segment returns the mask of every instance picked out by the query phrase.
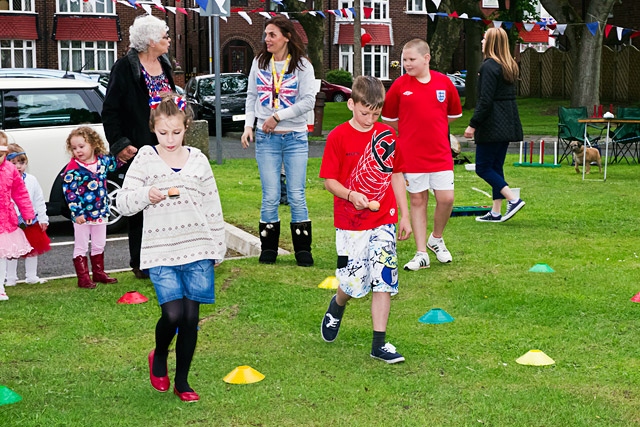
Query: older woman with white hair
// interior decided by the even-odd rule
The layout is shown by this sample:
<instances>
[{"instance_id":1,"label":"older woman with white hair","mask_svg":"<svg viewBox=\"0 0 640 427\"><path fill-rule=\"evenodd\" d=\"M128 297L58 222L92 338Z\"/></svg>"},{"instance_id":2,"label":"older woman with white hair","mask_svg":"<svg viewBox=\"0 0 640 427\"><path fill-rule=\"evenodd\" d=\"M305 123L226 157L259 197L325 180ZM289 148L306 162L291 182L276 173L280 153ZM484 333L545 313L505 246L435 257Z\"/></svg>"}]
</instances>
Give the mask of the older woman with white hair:
<instances>
[{"instance_id":1,"label":"older woman with white hair","mask_svg":"<svg viewBox=\"0 0 640 427\"><path fill-rule=\"evenodd\" d=\"M143 145L157 145L157 138L149 129L150 106L149 101L159 93L169 91L175 91L170 62L167 56L171 40L168 33L169 28L164 21L150 15L137 17L129 30L130 49L125 56L116 61L112 68L103 107L102 118L106 137L109 143L111 153L124 163L130 161ZM142 212L128 219L130 262L134 275L138 278L145 278L149 275L140 270L140 253L142 234Z\"/></svg>"}]
</instances>

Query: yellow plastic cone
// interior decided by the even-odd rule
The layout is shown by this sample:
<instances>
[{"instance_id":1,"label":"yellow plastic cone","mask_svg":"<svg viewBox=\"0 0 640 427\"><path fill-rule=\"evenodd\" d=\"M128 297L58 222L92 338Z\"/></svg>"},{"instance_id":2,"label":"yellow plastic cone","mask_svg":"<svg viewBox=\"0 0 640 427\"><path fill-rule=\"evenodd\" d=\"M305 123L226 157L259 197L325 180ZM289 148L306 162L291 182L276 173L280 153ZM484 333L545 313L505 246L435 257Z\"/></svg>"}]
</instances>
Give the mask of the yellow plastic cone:
<instances>
[{"instance_id":1,"label":"yellow plastic cone","mask_svg":"<svg viewBox=\"0 0 640 427\"><path fill-rule=\"evenodd\" d=\"M337 289L339 285L339 283L338 279L334 276L329 276L321 282L318 286L318 288L327 289Z\"/></svg>"},{"instance_id":2,"label":"yellow plastic cone","mask_svg":"<svg viewBox=\"0 0 640 427\"><path fill-rule=\"evenodd\" d=\"M264 379L265 377L263 374L250 367L245 365L237 367L223 378L224 382L232 384L248 384L258 382Z\"/></svg>"},{"instance_id":3,"label":"yellow plastic cone","mask_svg":"<svg viewBox=\"0 0 640 427\"><path fill-rule=\"evenodd\" d=\"M541 366L552 365L556 362L540 350L535 349L531 350L516 360L517 363L522 365Z\"/></svg>"}]
</instances>

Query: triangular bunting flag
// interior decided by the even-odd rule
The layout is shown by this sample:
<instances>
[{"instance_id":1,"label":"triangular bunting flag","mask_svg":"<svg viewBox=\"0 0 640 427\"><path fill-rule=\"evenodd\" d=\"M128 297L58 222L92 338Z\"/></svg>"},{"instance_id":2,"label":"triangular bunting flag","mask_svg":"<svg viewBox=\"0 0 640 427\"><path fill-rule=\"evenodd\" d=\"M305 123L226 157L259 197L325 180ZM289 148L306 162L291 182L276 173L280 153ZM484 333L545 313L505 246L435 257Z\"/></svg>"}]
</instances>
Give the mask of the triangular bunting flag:
<instances>
[{"instance_id":1,"label":"triangular bunting flag","mask_svg":"<svg viewBox=\"0 0 640 427\"><path fill-rule=\"evenodd\" d=\"M567 24L557 24L557 30L560 35L564 35L565 32L567 27Z\"/></svg>"},{"instance_id":2,"label":"triangular bunting flag","mask_svg":"<svg viewBox=\"0 0 640 427\"><path fill-rule=\"evenodd\" d=\"M448 15L453 18L458 18L459 16L456 11L453 12Z\"/></svg>"},{"instance_id":3,"label":"triangular bunting flag","mask_svg":"<svg viewBox=\"0 0 640 427\"><path fill-rule=\"evenodd\" d=\"M632 39L640 36L640 31L635 31L630 35L630 39Z\"/></svg>"},{"instance_id":4,"label":"triangular bunting flag","mask_svg":"<svg viewBox=\"0 0 640 427\"><path fill-rule=\"evenodd\" d=\"M290 18L287 12L280 12L280 14L284 16L288 19L290 19Z\"/></svg>"},{"instance_id":5,"label":"triangular bunting flag","mask_svg":"<svg viewBox=\"0 0 640 427\"><path fill-rule=\"evenodd\" d=\"M489 26L488 25L492 24L492 21L487 19L482 19L482 21L485 25Z\"/></svg>"},{"instance_id":6,"label":"triangular bunting flag","mask_svg":"<svg viewBox=\"0 0 640 427\"><path fill-rule=\"evenodd\" d=\"M227 13L227 12L224 7L225 5L225 1L223 0L215 0L221 15L226 15Z\"/></svg>"},{"instance_id":7,"label":"triangular bunting flag","mask_svg":"<svg viewBox=\"0 0 640 427\"><path fill-rule=\"evenodd\" d=\"M514 23L514 24L516 28L519 32L523 29L523 23L518 22Z\"/></svg>"},{"instance_id":8,"label":"triangular bunting flag","mask_svg":"<svg viewBox=\"0 0 640 427\"><path fill-rule=\"evenodd\" d=\"M144 4L140 4L140 8L141 6L145 12L150 15L152 14L151 5L142 3Z\"/></svg>"},{"instance_id":9,"label":"triangular bunting flag","mask_svg":"<svg viewBox=\"0 0 640 427\"><path fill-rule=\"evenodd\" d=\"M503 24L505 28L505 30L510 30L512 28L513 24L513 22L511 22L505 21Z\"/></svg>"},{"instance_id":10,"label":"triangular bunting flag","mask_svg":"<svg viewBox=\"0 0 640 427\"><path fill-rule=\"evenodd\" d=\"M595 36L598 30L599 26L599 22L595 21L596 22L591 22L586 24L587 27L593 36Z\"/></svg>"},{"instance_id":11,"label":"triangular bunting flag","mask_svg":"<svg viewBox=\"0 0 640 427\"><path fill-rule=\"evenodd\" d=\"M605 27L605 37L609 38L608 37L610 32L613 27L611 24L606 24Z\"/></svg>"},{"instance_id":12,"label":"triangular bunting flag","mask_svg":"<svg viewBox=\"0 0 640 427\"><path fill-rule=\"evenodd\" d=\"M369 7L363 7L363 14L366 19L368 19L370 18L373 11L373 8Z\"/></svg>"},{"instance_id":13,"label":"triangular bunting flag","mask_svg":"<svg viewBox=\"0 0 640 427\"><path fill-rule=\"evenodd\" d=\"M322 12L324 11L316 11L318 15L319 15L323 18L326 19L326 15Z\"/></svg>"},{"instance_id":14,"label":"triangular bunting flag","mask_svg":"<svg viewBox=\"0 0 640 427\"><path fill-rule=\"evenodd\" d=\"M166 9L173 13L174 14L176 14L176 7L170 6L165 6L165 10Z\"/></svg>"},{"instance_id":15,"label":"triangular bunting flag","mask_svg":"<svg viewBox=\"0 0 640 427\"><path fill-rule=\"evenodd\" d=\"M621 42L622 38L623 28L619 27L616 27L617 38L619 42L620 40Z\"/></svg>"},{"instance_id":16,"label":"triangular bunting flag","mask_svg":"<svg viewBox=\"0 0 640 427\"><path fill-rule=\"evenodd\" d=\"M435 5L436 9L438 9L441 3L441 0L432 0L433 4Z\"/></svg>"},{"instance_id":17,"label":"triangular bunting flag","mask_svg":"<svg viewBox=\"0 0 640 427\"><path fill-rule=\"evenodd\" d=\"M177 7L176 10L179 12L185 14L183 15L188 15L188 13L185 9L181 7Z\"/></svg>"},{"instance_id":18,"label":"triangular bunting flag","mask_svg":"<svg viewBox=\"0 0 640 427\"><path fill-rule=\"evenodd\" d=\"M196 2L202 9L206 10L208 5L208 1L210 0L196 0Z\"/></svg>"},{"instance_id":19,"label":"triangular bunting flag","mask_svg":"<svg viewBox=\"0 0 640 427\"><path fill-rule=\"evenodd\" d=\"M355 9L356 8L350 7L352 8L348 8L348 9L352 16L353 17L355 18L357 15Z\"/></svg>"},{"instance_id":20,"label":"triangular bunting flag","mask_svg":"<svg viewBox=\"0 0 640 427\"><path fill-rule=\"evenodd\" d=\"M252 21L250 17L248 16L247 12L241 11L239 11L238 14L239 15L248 22L249 25L252 25Z\"/></svg>"},{"instance_id":21,"label":"triangular bunting flag","mask_svg":"<svg viewBox=\"0 0 640 427\"><path fill-rule=\"evenodd\" d=\"M428 15L432 22L433 21L435 20L435 13L428 13Z\"/></svg>"},{"instance_id":22,"label":"triangular bunting flag","mask_svg":"<svg viewBox=\"0 0 640 427\"><path fill-rule=\"evenodd\" d=\"M270 19L271 17L272 16L268 13L264 11L260 11L262 12L257 12L261 15L267 19Z\"/></svg>"},{"instance_id":23,"label":"triangular bunting flag","mask_svg":"<svg viewBox=\"0 0 640 427\"><path fill-rule=\"evenodd\" d=\"M528 32L532 31L532 29L537 25L534 23L524 23L523 25L525 30Z\"/></svg>"},{"instance_id":24,"label":"triangular bunting flag","mask_svg":"<svg viewBox=\"0 0 640 427\"><path fill-rule=\"evenodd\" d=\"M502 25L503 21L493 21L493 26L496 28L500 28Z\"/></svg>"},{"instance_id":25,"label":"triangular bunting flag","mask_svg":"<svg viewBox=\"0 0 640 427\"><path fill-rule=\"evenodd\" d=\"M462 14L458 17L461 19L468 19L468 15L465 13Z\"/></svg>"}]
</instances>

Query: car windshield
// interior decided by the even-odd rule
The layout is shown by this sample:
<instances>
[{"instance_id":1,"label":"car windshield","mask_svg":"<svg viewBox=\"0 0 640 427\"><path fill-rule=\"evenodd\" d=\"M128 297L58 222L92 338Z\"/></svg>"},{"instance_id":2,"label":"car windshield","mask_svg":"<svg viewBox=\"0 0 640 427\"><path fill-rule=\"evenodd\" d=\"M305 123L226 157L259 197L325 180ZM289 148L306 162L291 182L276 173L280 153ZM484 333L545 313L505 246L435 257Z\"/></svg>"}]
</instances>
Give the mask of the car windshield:
<instances>
[{"instance_id":1,"label":"car windshield","mask_svg":"<svg viewBox=\"0 0 640 427\"><path fill-rule=\"evenodd\" d=\"M247 91L247 85L248 81L247 77L243 75L237 76L221 76L220 79L221 95L227 95L239 93L243 93ZM211 96L215 96L215 78L209 78L207 79L202 79L199 83L199 90L202 97Z\"/></svg>"}]
</instances>

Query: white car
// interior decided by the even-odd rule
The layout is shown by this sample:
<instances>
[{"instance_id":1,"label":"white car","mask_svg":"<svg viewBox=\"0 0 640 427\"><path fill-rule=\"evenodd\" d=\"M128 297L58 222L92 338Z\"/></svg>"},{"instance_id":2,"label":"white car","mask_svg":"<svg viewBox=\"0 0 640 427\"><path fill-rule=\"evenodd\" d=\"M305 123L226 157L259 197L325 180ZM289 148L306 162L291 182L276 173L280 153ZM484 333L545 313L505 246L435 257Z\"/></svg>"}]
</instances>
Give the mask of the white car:
<instances>
[{"instance_id":1,"label":"white car","mask_svg":"<svg viewBox=\"0 0 640 427\"><path fill-rule=\"evenodd\" d=\"M8 135L9 143L16 143L23 147L29 159L28 172L36 177L43 190L49 216L68 214L62 191L60 174L70 159L70 155L66 150L66 139L72 130L82 125L92 126L104 139L104 133L101 117L103 98L97 81L74 79L46 78L0 78L0 110L5 113L0 117L2 130ZM116 172L110 175L108 180L112 215L110 219L110 227L111 231L123 222L116 206L114 194L120 187L123 177Z\"/></svg>"}]
</instances>

